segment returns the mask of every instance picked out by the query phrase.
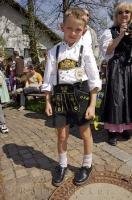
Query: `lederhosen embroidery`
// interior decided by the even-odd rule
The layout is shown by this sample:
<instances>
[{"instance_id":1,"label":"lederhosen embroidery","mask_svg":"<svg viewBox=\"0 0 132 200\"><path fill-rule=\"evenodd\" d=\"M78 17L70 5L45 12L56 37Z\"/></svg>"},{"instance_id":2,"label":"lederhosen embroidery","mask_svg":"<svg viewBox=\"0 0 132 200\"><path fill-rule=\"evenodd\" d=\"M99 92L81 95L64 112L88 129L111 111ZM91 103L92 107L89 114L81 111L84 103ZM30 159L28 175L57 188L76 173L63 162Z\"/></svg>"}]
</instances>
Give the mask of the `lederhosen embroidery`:
<instances>
[{"instance_id":1,"label":"lederhosen embroidery","mask_svg":"<svg viewBox=\"0 0 132 200\"><path fill-rule=\"evenodd\" d=\"M67 62L68 63L68 67L66 68L73 68L74 65L75 67L75 63L73 63L77 61L75 61L73 61L69 59L66 59L66 60L59 63L59 67L57 62L58 60L59 50L60 46L58 44L56 51L56 56L57 74L57 84L53 89L54 93L53 98L53 109L55 113L65 113L69 111L72 112L80 112L80 105L77 99L77 95L79 94L76 94L75 87L80 84L81 84L81 82L76 84L59 84L59 75L58 68L64 69L66 65L64 65L65 63L63 62ZM78 62L77 62L76 67L77 68L79 69L81 65L82 54L83 50L83 46L81 46L80 49ZM88 95L83 93L84 94L80 95L80 100L88 100ZM70 63L71 61L71 65L70 67Z\"/></svg>"}]
</instances>

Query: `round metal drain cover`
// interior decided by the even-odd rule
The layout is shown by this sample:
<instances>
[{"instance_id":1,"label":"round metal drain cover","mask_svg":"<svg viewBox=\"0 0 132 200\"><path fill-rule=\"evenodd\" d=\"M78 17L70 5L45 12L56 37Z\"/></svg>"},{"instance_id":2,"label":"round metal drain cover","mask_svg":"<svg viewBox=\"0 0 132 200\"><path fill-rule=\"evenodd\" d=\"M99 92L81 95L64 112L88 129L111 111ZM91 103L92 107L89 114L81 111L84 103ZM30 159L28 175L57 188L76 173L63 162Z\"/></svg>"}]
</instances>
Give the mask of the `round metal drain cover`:
<instances>
[{"instance_id":1,"label":"round metal drain cover","mask_svg":"<svg viewBox=\"0 0 132 200\"><path fill-rule=\"evenodd\" d=\"M83 187L78 190L71 196L69 200L92 200L90 199L95 200L131 200L132 198L132 193L125 189L116 185L105 183L93 183L95 184L90 184Z\"/></svg>"},{"instance_id":2,"label":"round metal drain cover","mask_svg":"<svg viewBox=\"0 0 132 200\"><path fill-rule=\"evenodd\" d=\"M132 180L131 178L127 179L123 176L113 172L109 172L107 171L101 172L93 171L90 176L86 184L82 186L76 186L73 182L73 177L70 178L65 181L61 186L56 189L49 199L50 200L85 200L83 199L90 200L131 200L132 198Z\"/></svg>"}]
</instances>

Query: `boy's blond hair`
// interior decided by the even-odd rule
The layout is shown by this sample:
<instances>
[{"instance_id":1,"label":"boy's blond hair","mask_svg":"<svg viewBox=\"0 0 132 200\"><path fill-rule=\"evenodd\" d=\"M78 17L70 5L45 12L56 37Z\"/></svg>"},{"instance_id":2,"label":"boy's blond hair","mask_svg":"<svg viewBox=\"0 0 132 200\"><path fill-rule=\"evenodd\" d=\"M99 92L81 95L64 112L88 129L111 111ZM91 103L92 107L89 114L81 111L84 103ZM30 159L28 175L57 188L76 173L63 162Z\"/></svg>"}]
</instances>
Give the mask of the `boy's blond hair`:
<instances>
[{"instance_id":1,"label":"boy's blond hair","mask_svg":"<svg viewBox=\"0 0 132 200\"><path fill-rule=\"evenodd\" d=\"M76 7L73 8L69 8L66 12L65 11L64 18L63 22L65 23L65 22L67 18L67 17L71 16L75 17L75 18L83 21L86 27L87 22L84 16L87 14L85 13L84 9Z\"/></svg>"}]
</instances>

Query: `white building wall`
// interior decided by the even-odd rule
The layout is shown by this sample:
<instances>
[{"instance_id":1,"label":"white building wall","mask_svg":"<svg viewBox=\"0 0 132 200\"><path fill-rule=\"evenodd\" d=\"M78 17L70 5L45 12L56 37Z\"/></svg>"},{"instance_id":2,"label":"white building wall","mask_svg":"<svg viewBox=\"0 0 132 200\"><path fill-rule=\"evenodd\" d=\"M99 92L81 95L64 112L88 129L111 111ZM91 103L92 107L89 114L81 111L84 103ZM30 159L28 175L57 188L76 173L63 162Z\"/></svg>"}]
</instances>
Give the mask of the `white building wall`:
<instances>
[{"instance_id":1,"label":"white building wall","mask_svg":"<svg viewBox=\"0 0 132 200\"><path fill-rule=\"evenodd\" d=\"M1 36L5 39L7 48L14 48L14 50L19 51L20 55L24 55L24 48L29 48L29 40L28 36L22 33L22 25L26 24L26 18L17 11L8 5L0 5L0 36ZM38 46L39 47L43 49L47 48L48 49L52 47L54 45L48 34L45 34L44 32L39 35ZM9 29L9 34L8 32Z\"/></svg>"}]
</instances>

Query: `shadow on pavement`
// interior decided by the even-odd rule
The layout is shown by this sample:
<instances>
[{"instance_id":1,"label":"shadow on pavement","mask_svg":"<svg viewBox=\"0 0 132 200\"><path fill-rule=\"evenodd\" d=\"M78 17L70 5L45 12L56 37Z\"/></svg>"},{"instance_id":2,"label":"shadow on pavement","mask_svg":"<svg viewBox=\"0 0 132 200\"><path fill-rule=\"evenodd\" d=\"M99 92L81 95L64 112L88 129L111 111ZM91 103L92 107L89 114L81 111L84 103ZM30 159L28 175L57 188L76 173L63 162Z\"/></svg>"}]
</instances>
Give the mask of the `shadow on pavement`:
<instances>
[{"instance_id":1,"label":"shadow on pavement","mask_svg":"<svg viewBox=\"0 0 132 200\"><path fill-rule=\"evenodd\" d=\"M54 128L53 116L52 118L52 116L48 117L47 118L46 114L36 113L25 113L24 116L28 118L41 119L45 120L44 121L45 126L49 127L50 128Z\"/></svg>"},{"instance_id":2,"label":"shadow on pavement","mask_svg":"<svg viewBox=\"0 0 132 200\"><path fill-rule=\"evenodd\" d=\"M31 112L27 113L25 113L24 116L28 118L41 119L47 120L46 119L46 115L41 113Z\"/></svg>"},{"instance_id":3,"label":"shadow on pavement","mask_svg":"<svg viewBox=\"0 0 132 200\"><path fill-rule=\"evenodd\" d=\"M6 154L7 158L12 159L15 164L17 165L21 165L25 167L26 168L30 168L35 167L39 169L43 169L51 172L52 176L53 174L54 168L57 164L58 166L58 162L57 162L51 158L45 155L40 151L34 149L33 147L29 146L22 146L12 143L11 143L3 146L3 152ZM74 172L78 169L77 168L71 165L68 166L69 170L70 170Z\"/></svg>"}]
</instances>

